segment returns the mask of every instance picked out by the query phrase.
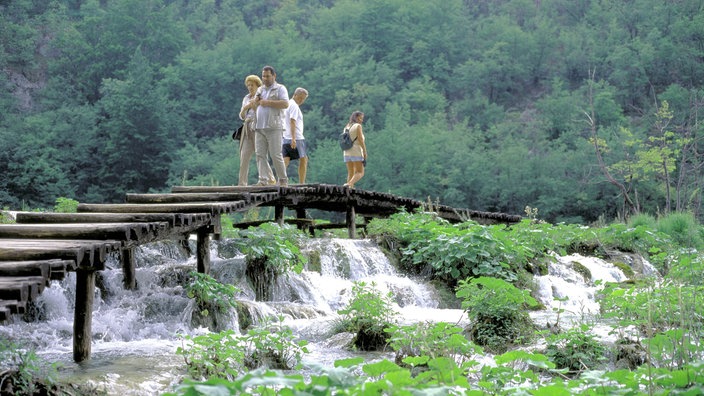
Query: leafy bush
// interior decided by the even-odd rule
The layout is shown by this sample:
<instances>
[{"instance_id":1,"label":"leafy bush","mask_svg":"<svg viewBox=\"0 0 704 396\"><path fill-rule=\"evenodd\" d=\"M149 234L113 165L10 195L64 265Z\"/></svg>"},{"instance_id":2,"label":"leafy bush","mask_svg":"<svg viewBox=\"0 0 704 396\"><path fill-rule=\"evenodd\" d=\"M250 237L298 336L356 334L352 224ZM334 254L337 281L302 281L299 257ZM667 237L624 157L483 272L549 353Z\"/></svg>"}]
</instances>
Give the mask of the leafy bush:
<instances>
[{"instance_id":1,"label":"leafy bush","mask_svg":"<svg viewBox=\"0 0 704 396\"><path fill-rule=\"evenodd\" d=\"M643 213L634 215L629 218L627 222L628 226L632 228L640 226L643 226L647 228L655 230L657 225L657 221L655 217L649 214Z\"/></svg>"},{"instance_id":2,"label":"leafy bush","mask_svg":"<svg viewBox=\"0 0 704 396\"><path fill-rule=\"evenodd\" d=\"M77 213L77 207L79 203L77 200L72 199L63 197L56 198L56 204L54 208L54 212L61 213Z\"/></svg>"},{"instance_id":3,"label":"leafy bush","mask_svg":"<svg viewBox=\"0 0 704 396\"><path fill-rule=\"evenodd\" d=\"M538 302L532 298L527 290L521 290L501 279L486 277L481 277L465 281L460 281L456 294L458 298L462 299L462 308L466 310L470 320L469 332L473 341L494 351L506 351L511 345L525 343L533 337L535 327L527 311L528 308L538 307Z\"/></svg>"},{"instance_id":4,"label":"leafy bush","mask_svg":"<svg viewBox=\"0 0 704 396\"><path fill-rule=\"evenodd\" d=\"M272 297L272 288L278 276L292 271L299 274L302 270L306 260L300 249L299 244L302 239L306 237L304 233L294 227L287 225L280 226L275 223L265 223L258 227L251 227L246 230L242 230L237 233L242 238L237 240L236 244L238 248L246 257L247 265L246 274L253 286L257 299L261 301L270 301Z\"/></svg>"},{"instance_id":5,"label":"leafy bush","mask_svg":"<svg viewBox=\"0 0 704 396\"><path fill-rule=\"evenodd\" d=\"M670 367L678 369L699 358L700 350L704 328L701 319L704 314L704 307L700 301L704 288L700 285L688 285L669 281L656 283L651 281L626 287L618 285L607 285L601 303L604 318L616 320L620 327L633 326L640 330L646 339L643 343L648 346L649 356L658 367Z\"/></svg>"},{"instance_id":6,"label":"leafy bush","mask_svg":"<svg viewBox=\"0 0 704 396\"><path fill-rule=\"evenodd\" d=\"M587 325L570 329L562 333L550 335L547 339L547 343L546 354L557 367L567 369L571 372L576 373L587 370L594 370L607 359L605 355L606 347L600 343L593 335L589 334Z\"/></svg>"},{"instance_id":7,"label":"leafy bush","mask_svg":"<svg viewBox=\"0 0 704 396\"><path fill-rule=\"evenodd\" d=\"M391 234L397 241L403 268L412 268L415 273L430 273L435 277L452 286L459 280L472 276L494 276L512 280L516 278L515 269L511 265L513 254L503 244L501 240L492 235L489 229L472 222L463 223L462 226L453 226L429 213L410 214L403 212L392 216L388 222L373 220L367 230L378 239L389 240Z\"/></svg>"},{"instance_id":8,"label":"leafy bush","mask_svg":"<svg viewBox=\"0 0 704 396\"><path fill-rule=\"evenodd\" d=\"M217 321L216 317L227 313L232 308L237 308L237 303L234 298L240 291L238 288L232 285L220 283L209 275L192 271L189 275L193 278L185 287L186 292L188 297L194 299L195 301L199 318L194 318L196 323L201 324L205 318L210 319L204 324L212 330L219 329L221 326Z\"/></svg>"},{"instance_id":9,"label":"leafy bush","mask_svg":"<svg viewBox=\"0 0 704 396\"><path fill-rule=\"evenodd\" d=\"M28 349L7 340L0 339L0 395L72 395L76 394L85 395L103 395L107 394L104 390L100 390L92 385L69 384L58 380L59 363L50 364L43 362L33 349Z\"/></svg>"},{"instance_id":10,"label":"leafy bush","mask_svg":"<svg viewBox=\"0 0 704 396\"><path fill-rule=\"evenodd\" d=\"M245 350L242 346L238 335L232 330L226 330L221 332L195 336L185 336L183 345L176 350L176 354L183 356L189 375L195 379L221 378L231 380L246 370L245 363Z\"/></svg>"},{"instance_id":11,"label":"leafy bush","mask_svg":"<svg viewBox=\"0 0 704 396\"><path fill-rule=\"evenodd\" d=\"M603 255L608 250L618 250L643 254L654 264L663 269L667 264L668 257L665 253L673 250L672 237L634 219L634 226L619 223L597 228L584 227L580 225L537 223L527 219L511 226L501 225L483 226L471 221L458 224L451 224L428 213L411 214L401 211L387 219L374 219L367 228L369 235L375 238L380 244L399 258L402 269L418 274L430 274L452 286L460 279L479 276L490 276L512 281L518 279L523 270L528 270L552 251L563 255L575 252L585 254Z\"/></svg>"},{"instance_id":12,"label":"leafy bush","mask_svg":"<svg viewBox=\"0 0 704 396\"><path fill-rule=\"evenodd\" d=\"M426 365L429 360L440 357L446 357L455 358L460 365L469 360L471 355L483 352L481 347L473 344L462 334L463 329L459 326L443 322L434 323L425 322L404 326L392 325L385 331L390 334L389 345L396 353L395 363L401 365L405 362L413 362L413 366ZM423 358L419 359L406 360L414 357Z\"/></svg>"},{"instance_id":13,"label":"leafy bush","mask_svg":"<svg viewBox=\"0 0 704 396\"><path fill-rule=\"evenodd\" d=\"M703 246L700 231L700 227L694 215L690 213L676 212L668 215L660 219L657 223L657 230L669 236L682 247L695 248L699 248Z\"/></svg>"},{"instance_id":14,"label":"leafy bush","mask_svg":"<svg viewBox=\"0 0 704 396\"><path fill-rule=\"evenodd\" d=\"M300 362L304 353L308 353L306 341L294 341L293 334L290 328L267 320L249 331L244 335L239 335L231 330L196 336L185 336L183 345L177 349L176 353L183 356L190 375L195 379L203 379L216 378L231 380L250 369L262 367L290 370L296 368Z\"/></svg>"},{"instance_id":15,"label":"leafy bush","mask_svg":"<svg viewBox=\"0 0 704 396\"><path fill-rule=\"evenodd\" d=\"M278 324L267 319L263 322L248 331L247 334L241 337L242 343L248 353L245 359L244 364L250 369L261 367L290 370L296 368L300 362L304 353L308 353L307 344L305 340L294 341L294 336L292 331L289 327L281 325L284 317L278 317Z\"/></svg>"},{"instance_id":16,"label":"leafy bush","mask_svg":"<svg viewBox=\"0 0 704 396\"><path fill-rule=\"evenodd\" d=\"M385 296L375 287L375 283L368 284L362 281L353 283L352 292L353 296L346 308L337 311L341 316L340 321L335 330L355 333L354 344L359 350L375 350L388 345L384 329L394 324L396 313L392 307L392 295L389 291Z\"/></svg>"}]
</instances>

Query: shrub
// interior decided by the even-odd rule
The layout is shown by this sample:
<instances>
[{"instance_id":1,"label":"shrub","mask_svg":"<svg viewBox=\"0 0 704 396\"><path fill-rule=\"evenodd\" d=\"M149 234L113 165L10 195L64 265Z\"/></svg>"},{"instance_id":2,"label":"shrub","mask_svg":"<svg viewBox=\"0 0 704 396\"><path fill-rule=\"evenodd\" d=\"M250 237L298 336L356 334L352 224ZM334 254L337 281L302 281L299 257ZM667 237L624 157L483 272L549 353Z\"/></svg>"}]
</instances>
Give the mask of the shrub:
<instances>
[{"instance_id":1,"label":"shrub","mask_svg":"<svg viewBox=\"0 0 704 396\"><path fill-rule=\"evenodd\" d=\"M305 238L305 234L294 227L288 225L280 226L275 223L265 223L258 227L252 227L246 230L239 231L238 235L243 238L236 241L237 248L246 256L247 269L245 273L253 286L258 301L270 301L272 297L272 287L275 283L278 276L292 271L299 273L304 269L305 257L301 252L299 246L300 240Z\"/></svg>"},{"instance_id":2,"label":"shrub","mask_svg":"<svg viewBox=\"0 0 704 396\"><path fill-rule=\"evenodd\" d=\"M61 213L76 213L79 202L73 199L62 197L56 198L56 204L54 208L54 212Z\"/></svg>"},{"instance_id":3,"label":"shrub","mask_svg":"<svg viewBox=\"0 0 704 396\"><path fill-rule=\"evenodd\" d=\"M596 369L598 365L608 359L605 356L606 349L593 335L589 334L587 325L582 327L573 328L561 333L552 335L547 338L547 343L546 354L557 367L567 369L573 373L578 373L582 371Z\"/></svg>"},{"instance_id":4,"label":"shrub","mask_svg":"<svg viewBox=\"0 0 704 396\"><path fill-rule=\"evenodd\" d=\"M185 336L183 345L177 349L176 353L183 356L190 375L195 379L205 379L216 378L232 380L247 370L262 367L290 370L296 368L300 363L303 354L308 352L305 341L294 341L291 329L278 323L267 320L240 336L231 330L196 336ZM279 317L279 322L283 319Z\"/></svg>"},{"instance_id":5,"label":"shrub","mask_svg":"<svg viewBox=\"0 0 704 396\"><path fill-rule=\"evenodd\" d=\"M657 225L657 221L655 217L649 214L642 213L630 217L627 222L628 226L632 228L640 226L643 226L647 228L655 230Z\"/></svg>"},{"instance_id":6,"label":"shrub","mask_svg":"<svg viewBox=\"0 0 704 396\"><path fill-rule=\"evenodd\" d=\"M308 353L306 340L294 341L293 331L288 327L281 324L283 317L278 317L278 323L272 321L268 318L258 325L248 331L247 334L241 337L242 343L245 349L248 353L244 361L245 366L251 369L265 367L274 369L291 370L298 367L304 353Z\"/></svg>"},{"instance_id":7,"label":"shrub","mask_svg":"<svg viewBox=\"0 0 704 396\"><path fill-rule=\"evenodd\" d=\"M235 297L240 291L238 288L232 285L220 283L209 275L193 271L189 274L193 278L185 287L186 292L188 297L194 299L197 308L197 312L201 319L209 318L211 322L206 325L212 330L219 328L216 318L217 314L225 314L232 308L237 308Z\"/></svg>"},{"instance_id":8,"label":"shrub","mask_svg":"<svg viewBox=\"0 0 704 396\"><path fill-rule=\"evenodd\" d=\"M360 350L375 350L388 345L384 329L394 324L396 313L392 307L391 292L384 295L375 287L375 283L368 284L362 281L353 283L352 292L353 296L346 308L339 310L338 314L342 315L336 330L354 333L354 346Z\"/></svg>"},{"instance_id":9,"label":"shrub","mask_svg":"<svg viewBox=\"0 0 704 396\"><path fill-rule=\"evenodd\" d=\"M683 247L694 248L698 248L702 246L702 240L700 234L700 228L696 219L692 213L676 212L668 215L660 219L657 224L658 231L668 235L677 243Z\"/></svg>"},{"instance_id":10,"label":"shrub","mask_svg":"<svg viewBox=\"0 0 704 396\"><path fill-rule=\"evenodd\" d=\"M463 299L462 308L466 310L470 320L469 331L472 340L478 344L486 347L493 351L506 351L511 345L524 343L533 338L535 327L527 311L528 308L533 308L539 305L537 301L531 297L528 290L521 290L506 281L497 278L481 277L465 281L460 281L456 294L458 298Z\"/></svg>"},{"instance_id":11,"label":"shrub","mask_svg":"<svg viewBox=\"0 0 704 396\"><path fill-rule=\"evenodd\" d=\"M440 357L448 357L457 359L460 365L469 360L470 356L482 352L482 348L472 343L462 334L463 329L459 326L443 322L434 323L423 322L404 326L392 325L385 331L390 334L389 341L389 346L396 352L395 359L396 364L402 365L410 357L424 357L425 361L413 360L414 365L427 365L428 360Z\"/></svg>"},{"instance_id":12,"label":"shrub","mask_svg":"<svg viewBox=\"0 0 704 396\"><path fill-rule=\"evenodd\" d=\"M189 375L195 379L221 378L231 380L235 378L246 369L244 364L245 356L245 351L237 334L232 330L226 330L221 332L195 336L184 336L182 346L177 348L176 354L183 356Z\"/></svg>"}]
</instances>

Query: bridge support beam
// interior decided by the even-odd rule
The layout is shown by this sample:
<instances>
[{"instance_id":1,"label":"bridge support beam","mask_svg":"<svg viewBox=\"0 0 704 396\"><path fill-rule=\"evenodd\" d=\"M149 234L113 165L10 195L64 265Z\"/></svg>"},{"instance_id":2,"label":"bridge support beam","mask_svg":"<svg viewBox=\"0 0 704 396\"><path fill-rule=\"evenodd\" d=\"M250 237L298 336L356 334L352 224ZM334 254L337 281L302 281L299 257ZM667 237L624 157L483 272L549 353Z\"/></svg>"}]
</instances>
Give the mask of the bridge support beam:
<instances>
[{"instance_id":1,"label":"bridge support beam","mask_svg":"<svg viewBox=\"0 0 704 396\"><path fill-rule=\"evenodd\" d=\"M284 211L285 207L282 205L278 204L276 205L275 206L275 220L278 225L279 223L279 227L284 225Z\"/></svg>"},{"instance_id":2,"label":"bridge support beam","mask_svg":"<svg viewBox=\"0 0 704 396\"><path fill-rule=\"evenodd\" d=\"M346 223L348 230L348 234L349 238L354 239L356 238L356 220L355 209L354 205L347 205L346 216Z\"/></svg>"},{"instance_id":3,"label":"bridge support beam","mask_svg":"<svg viewBox=\"0 0 704 396\"><path fill-rule=\"evenodd\" d=\"M74 317L73 340L73 357L75 362L81 362L90 359L92 337L91 333L92 329L92 313L94 302L94 295L96 272L91 269L78 268L76 271L76 296Z\"/></svg>"},{"instance_id":4,"label":"bridge support beam","mask_svg":"<svg viewBox=\"0 0 704 396\"><path fill-rule=\"evenodd\" d=\"M209 231L207 227L203 227L197 230L197 247L196 251L197 257L197 272L205 274L209 274L210 266L210 242Z\"/></svg>"},{"instance_id":5,"label":"bridge support beam","mask_svg":"<svg viewBox=\"0 0 704 396\"><path fill-rule=\"evenodd\" d=\"M136 281L135 269L136 265L134 253L134 248L128 248L126 249L121 249L121 257L123 273L123 284L125 289L130 290L134 290L137 288Z\"/></svg>"}]
</instances>

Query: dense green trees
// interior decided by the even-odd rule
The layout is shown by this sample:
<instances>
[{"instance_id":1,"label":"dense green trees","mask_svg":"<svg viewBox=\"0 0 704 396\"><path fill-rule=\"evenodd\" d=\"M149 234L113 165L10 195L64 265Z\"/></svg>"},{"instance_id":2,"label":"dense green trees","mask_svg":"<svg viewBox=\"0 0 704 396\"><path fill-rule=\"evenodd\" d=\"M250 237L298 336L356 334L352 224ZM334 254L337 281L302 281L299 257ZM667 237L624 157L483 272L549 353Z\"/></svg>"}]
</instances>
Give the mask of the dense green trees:
<instances>
[{"instance_id":1,"label":"dense green trees","mask_svg":"<svg viewBox=\"0 0 704 396\"><path fill-rule=\"evenodd\" d=\"M364 110L370 156L366 175L359 187L480 210L521 213L526 205L539 208L541 216L552 221L586 222L644 211L690 210L701 218L704 163L698 114L704 103L704 6L698 1L665 2L661 0L609 1L525 0L485 1L441 0L322 0L302 2L277 0L259 4L241 0L52 0L0 1L0 172L0 206L50 206L58 195L85 201L118 201L125 192L166 191L172 184L235 184L238 164L235 144L229 140L245 90L243 80L269 63L278 70L278 79L290 89L304 85L311 93L303 109L310 154L309 182L341 183L346 174L334 138L353 110Z\"/></svg>"}]
</instances>

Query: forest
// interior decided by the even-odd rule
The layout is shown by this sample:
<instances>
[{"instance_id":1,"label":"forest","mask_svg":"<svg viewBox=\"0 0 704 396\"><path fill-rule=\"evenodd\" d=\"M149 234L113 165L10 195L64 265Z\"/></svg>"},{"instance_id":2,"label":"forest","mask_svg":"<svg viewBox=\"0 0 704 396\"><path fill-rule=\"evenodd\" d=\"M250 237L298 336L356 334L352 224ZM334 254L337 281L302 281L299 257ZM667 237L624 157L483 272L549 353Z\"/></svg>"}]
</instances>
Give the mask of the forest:
<instances>
[{"instance_id":1,"label":"forest","mask_svg":"<svg viewBox=\"0 0 704 396\"><path fill-rule=\"evenodd\" d=\"M237 183L238 147L229 134L240 125L238 114L245 91L244 78L270 64L277 70L277 80L290 90L304 86L311 94L302 107L309 154L308 183L344 184L346 172L336 138L353 110L363 110L369 155L365 176L355 187L476 210L521 214L530 206L546 221L584 224L626 218L636 213L665 214L682 210L704 220L703 196L704 170L703 130L697 116L704 105L704 0L264 0L0 0L0 207L7 209L50 208L59 196L86 202L121 202L126 192L165 192L175 185L233 185ZM296 163L287 168L295 183ZM250 181L255 181L255 166L250 166Z\"/></svg>"}]
</instances>

